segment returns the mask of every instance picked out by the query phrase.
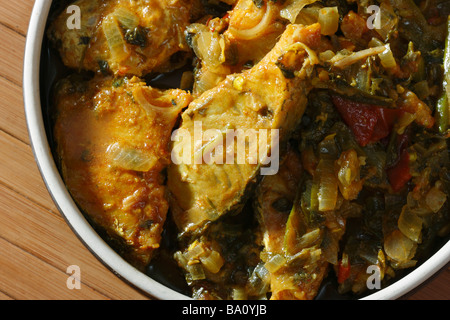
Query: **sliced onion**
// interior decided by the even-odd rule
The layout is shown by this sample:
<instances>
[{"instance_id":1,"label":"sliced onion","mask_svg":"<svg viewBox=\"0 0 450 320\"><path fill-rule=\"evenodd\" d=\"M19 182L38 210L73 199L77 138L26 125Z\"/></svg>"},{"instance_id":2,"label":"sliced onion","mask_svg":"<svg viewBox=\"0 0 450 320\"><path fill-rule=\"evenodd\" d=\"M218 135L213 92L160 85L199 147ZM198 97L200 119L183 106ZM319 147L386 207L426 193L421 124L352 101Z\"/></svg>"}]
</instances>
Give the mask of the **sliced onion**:
<instances>
[{"instance_id":1,"label":"sliced onion","mask_svg":"<svg viewBox=\"0 0 450 320\"><path fill-rule=\"evenodd\" d=\"M179 266L185 269L187 269L186 268L188 261L185 257L181 251L176 251L173 256L174 260L178 263Z\"/></svg>"},{"instance_id":2,"label":"sliced onion","mask_svg":"<svg viewBox=\"0 0 450 320\"><path fill-rule=\"evenodd\" d=\"M305 228L305 224L304 217L299 216L303 214L294 206L286 225L286 230L284 238L283 249L287 255L294 255L296 254L305 248L311 247L317 244L322 241L323 237L323 233L321 229L317 228L303 234L303 229Z\"/></svg>"},{"instance_id":3,"label":"sliced onion","mask_svg":"<svg viewBox=\"0 0 450 320\"><path fill-rule=\"evenodd\" d=\"M193 88L193 92L194 96L198 96L207 91L215 87L222 81L226 78L226 75L230 74L229 68L222 65L215 68L211 68L208 66L203 66L200 71L195 74L195 80Z\"/></svg>"},{"instance_id":4,"label":"sliced onion","mask_svg":"<svg viewBox=\"0 0 450 320\"><path fill-rule=\"evenodd\" d=\"M355 150L353 149L346 151L342 152L340 158L336 162L336 167L339 188L345 200L353 200L357 198L363 186L363 182L360 178L360 164L358 156Z\"/></svg>"},{"instance_id":5,"label":"sliced onion","mask_svg":"<svg viewBox=\"0 0 450 320\"><path fill-rule=\"evenodd\" d=\"M245 288L233 288L232 292L232 296L233 300L247 300L247 293Z\"/></svg>"},{"instance_id":6,"label":"sliced onion","mask_svg":"<svg viewBox=\"0 0 450 320\"><path fill-rule=\"evenodd\" d=\"M276 8L274 6L271 1L267 1L265 8L265 14L257 25L251 28L247 29L238 29L233 26L230 26L229 30L233 36L237 39L242 40L250 40L254 39L259 38L265 34L267 29L269 28L274 17Z\"/></svg>"},{"instance_id":7,"label":"sliced onion","mask_svg":"<svg viewBox=\"0 0 450 320\"><path fill-rule=\"evenodd\" d=\"M319 57L320 61L327 62L325 61L330 61L335 55L335 53L331 50L327 50L323 52L321 52L319 53Z\"/></svg>"},{"instance_id":8,"label":"sliced onion","mask_svg":"<svg viewBox=\"0 0 450 320\"><path fill-rule=\"evenodd\" d=\"M406 89L399 95L399 99L397 101L397 105L404 111L415 114L416 116L415 122L420 125L429 128L433 127L435 123L435 120L432 114L431 108L428 105L428 104L419 99L415 93L407 89Z\"/></svg>"},{"instance_id":9,"label":"sliced onion","mask_svg":"<svg viewBox=\"0 0 450 320\"><path fill-rule=\"evenodd\" d=\"M223 55L224 47L223 38L216 32L211 32L209 29L198 32L193 39L192 43L193 49L197 57L209 66L217 66L225 61L225 56Z\"/></svg>"},{"instance_id":10,"label":"sliced onion","mask_svg":"<svg viewBox=\"0 0 450 320\"><path fill-rule=\"evenodd\" d=\"M438 188L436 186L432 188L431 188L429 192L427 194L425 198L426 203L429 208L435 213L437 213L442 207L446 201L447 199L447 195Z\"/></svg>"},{"instance_id":11,"label":"sliced onion","mask_svg":"<svg viewBox=\"0 0 450 320\"><path fill-rule=\"evenodd\" d=\"M136 190L133 194L127 197L122 200L122 210L129 210L132 206L140 201L141 201L142 198L147 189L144 187L145 188L140 188Z\"/></svg>"},{"instance_id":12,"label":"sliced onion","mask_svg":"<svg viewBox=\"0 0 450 320\"><path fill-rule=\"evenodd\" d=\"M283 256L279 254L275 254L265 263L265 267L270 273L274 273L278 271L280 269L286 264L286 260Z\"/></svg>"},{"instance_id":13,"label":"sliced onion","mask_svg":"<svg viewBox=\"0 0 450 320\"><path fill-rule=\"evenodd\" d=\"M320 182L319 189L318 197L319 207L319 211L330 211L335 209L337 203L338 191L338 182L334 170L334 161L321 159L316 170L316 174Z\"/></svg>"},{"instance_id":14,"label":"sliced onion","mask_svg":"<svg viewBox=\"0 0 450 320\"><path fill-rule=\"evenodd\" d=\"M303 8L297 16L296 20L295 21L296 24L309 25L313 24L318 22L318 18L320 7L318 6L313 6L311 7Z\"/></svg>"},{"instance_id":15,"label":"sliced onion","mask_svg":"<svg viewBox=\"0 0 450 320\"><path fill-rule=\"evenodd\" d=\"M285 232L283 242L283 251L288 255L293 255L299 252L300 248L298 246L298 240L302 234L306 231L306 226L302 216L301 210L299 207L298 198L296 200L286 223Z\"/></svg>"},{"instance_id":16,"label":"sliced onion","mask_svg":"<svg viewBox=\"0 0 450 320\"><path fill-rule=\"evenodd\" d=\"M303 235L300 239L298 244L300 248L305 248L310 247L316 244L322 240L322 231L319 227Z\"/></svg>"},{"instance_id":17,"label":"sliced onion","mask_svg":"<svg viewBox=\"0 0 450 320\"><path fill-rule=\"evenodd\" d=\"M129 55L128 49L119 25L117 21L113 15L108 15L104 20L102 24L102 28L111 54L112 59L117 63L119 63L126 59Z\"/></svg>"},{"instance_id":18,"label":"sliced onion","mask_svg":"<svg viewBox=\"0 0 450 320\"><path fill-rule=\"evenodd\" d=\"M200 260L202 264L206 269L212 273L218 273L224 264L224 260L220 254L219 252L212 250L208 255L200 256Z\"/></svg>"},{"instance_id":19,"label":"sliced onion","mask_svg":"<svg viewBox=\"0 0 450 320\"><path fill-rule=\"evenodd\" d=\"M421 243L421 235L423 220L412 210L406 205L403 208L398 221L398 226L400 231L407 237L413 241L417 243Z\"/></svg>"},{"instance_id":20,"label":"sliced onion","mask_svg":"<svg viewBox=\"0 0 450 320\"><path fill-rule=\"evenodd\" d=\"M198 241L194 241L189 247L185 253L183 254L186 259L187 259L188 263L193 261L194 260L198 260L198 259L201 255L205 253L205 249L204 248Z\"/></svg>"},{"instance_id":21,"label":"sliced onion","mask_svg":"<svg viewBox=\"0 0 450 320\"><path fill-rule=\"evenodd\" d=\"M292 256L288 256L288 264L292 264L297 263L305 265L312 265L314 264L321 258L322 254L322 249L315 246L310 248L306 248L302 250L298 253Z\"/></svg>"},{"instance_id":22,"label":"sliced onion","mask_svg":"<svg viewBox=\"0 0 450 320\"><path fill-rule=\"evenodd\" d=\"M398 23L398 18L389 2L382 2L380 6L380 28L375 28L375 31L380 34L381 37L386 41L389 39L390 35L393 31L397 29L396 27Z\"/></svg>"},{"instance_id":23,"label":"sliced onion","mask_svg":"<svg viewBox=\"0 0 450 320\"><path fill-rule=\"evenodd\" d=\"M201 264L197 263L199 264L195 264L187 265L186 268L189 273L190 277L190 280L195 281L207 279Z\"/></svg>"},{"instance_id":24,"label":"sliced onion","mask_svg":"<svg viewBox=\"0 0 450 320\"><path fill-rule=\"evenodd\" d=\"M319 209L319 201L318 197L319 193L319 183L313 182L311 185L310 189L307 189L305 193L307 193L304 195L308 196L309 194L309 207L310 211L318 211Z\"/></svg>"},{"instance_id":25,"label":"sliced onion","mask_svg":"<svg viewBox=\"0 0 450 320\"><path fill-rule=\"evenodd\" d=\"M390 258L396 262L403 263L410 261L413 257L415 253L417 247L417 243L413 241L406 236L399 230L395 230L385 238L384 244L384 248L385 252L388 256Z\"/></svg>"},{"instance_id":26,"label":"sliced onion","mask_svg":"<svg viewBox=\"0 0 450 320\"><path fill-rule=\"evenodd\" d=\"M161 117L169 120L169 122L176 118L181 111L181 106L176 105L168 107L163 107L157 106L150 102L145 91L145 87L138 86L134 89L132 93L133 93L133 97L135 102L141 106L147 113L150 117L163 116Z\"/></svg>"},{"instance_id":27,"label":"sliced onion","mask_svg":"<svg viewBox=\"0 0 450 320\"><path fill-rule=\"evenodd\" d=\"M291 23L295 23L298 15L299 15L302 9L307 5L309 5L316 2L318 0L288 0L285 5L285 6L280 12L280 16L285 19L289 20Z\"/></svg>"},{"instance_id":28,"label":"sliced onion","mask_svg":"<svg viewBox=\"0 0 450 320\"><path fill-rule=\"evenodd\" d=\"M113 165L126 170L130 170L142 172L147 172L157 164L158 160L155 156L143 152L139 150L134 148L124 147L118 143L114 143L107 148L107 153L108 157Z\"/></svg>"},{"instance_id":29,"label":"sliced onion","mask_svg":"<svg viewBox=\"0 0 450 320\"><path fill-rule=\"evenodd\" d=\"M113 14L115 18L119 21L121 25L127 29L135 29L139 24L139 17L129 10L123 7L120 7L115 10Z\"/></svg>"},{"instance_id":30,"label":"sliced onion","mask_svg":"<svg viewBox=\"0 0 450 320\"><path fill-rule=\"evenodd\" d=\"M332 59L329 61L333 63L334 67L338 68L343 69L359 61L364 60L368 57L376 55L383 53L386 49L386 47L384 46L380 46L378 47L370 48L355 52L347 56L342 57L342 54L341 56L337 55Z\"/></svg>"},{"instance_id":31,"label":"sliced onion","mask_svg":"<svg viewBox=\"0 0 450 320\"><path fill-rule=\"evenodd\" d=\"M263 261L256 266L248 280L248 285L250 289L251 292L256 296L261 296L267 293L270 283L270 275L269 271L265 268Z\"/></svg>"},{"instance_id":32,"label":"sliced onion","mask_svg":"<svg viewBox=\"0 0 450 320\"><path fill-rule=\"evenodd\" d=\"M326 7L319 10L318 21L321 26L321 33L324 35L331 35L335 34L338 30L339 26L339 21L340 15L339 17L338 7Z\"/></svg>"},{"instance_id":33,"label":"sliced onion","mask_svg":"<svg viewBox=\"0 0 450 320\"><path fill-rule=\"evenodd\" d=\"M199 262L197 263L193 263L187 259L185 255L181 251L177 251L174 255L173 257L180 267L184 269L187 273L185 277L188 283L190 283L193 281L201 280L206 279L206 275L205 274L202 266Z\"/></svg>"},{"instance_id":34,"label":"sliced onion","mask_svg":"<svg viewBox=\"0 0 450 320\"><path fill-rule=\"evenodd\" d=\"M268 271L265 267L263 263L259 263L255 268L253 272L253 273L261 279L266 283L268 283L270 280L270 276Z\"/></svg>"},{"instance_id":35,"label":"sliced onion","mask_svg":"<svg viewBox=\"0 0 450 320\"><path fill-rule=\"evenodd\" d=\"M396 61L390 48L390 44L385 45L385 49L386 48L382 53L378 54L381 63L383 67L388 69L396 67L397 65Z\"/></svg>"},{"instance_id":36,"label":"sliced onion","mask_svg":"<svg viewBox=\"0 0 450 320\"><path fill-rule=\"evenodd\" d=\"M356 152L354 150L350 150L354 152L347 152L342 154L337 163L339 164L338 177L339 181L343 187L349 187L355 179L359 179L359 163Z\"/></svg>"},{"instance_id":37,"label":"sliced onion","mask_svg":"<svg viewBox=\"0 0 450 320\"><path fill-rule=\"evenodd\" d=\"M314 66L320 62L318 57L315 51L310 48L303 43L299 42L295 43L289 47L287 51L294 51L305 50L308 55L308 63L305 62L302 68L303 69L306 67L310 66Z\"/></svg>"}]
</instances>

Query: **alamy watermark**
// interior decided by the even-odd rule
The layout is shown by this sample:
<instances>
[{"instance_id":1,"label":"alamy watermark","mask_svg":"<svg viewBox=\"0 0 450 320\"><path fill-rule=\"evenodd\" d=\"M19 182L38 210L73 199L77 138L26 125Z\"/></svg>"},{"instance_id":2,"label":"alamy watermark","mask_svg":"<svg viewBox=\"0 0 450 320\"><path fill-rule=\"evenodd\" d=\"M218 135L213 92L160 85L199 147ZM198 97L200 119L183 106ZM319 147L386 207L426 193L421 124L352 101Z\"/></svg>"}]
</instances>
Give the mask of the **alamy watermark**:
<instances>
[{"instance_id":1,"label":"alamy watermark","mask_svg":"<svg viewBox=\"0 0 450 320\"><path fill-rule=\"evenodd\" d=\"M81 29L81 8L77 5L71 5L66 8L66 13L70 15L66 23L68 29L71 30L77 29ZM378 5L371 5L366 8L366 13L371 14L371 15L367 20L367 27L370 29L381 29L381 13L380 15L381 10Z\"/></svg>"},{"instance_id":2,"label":"alamy watermark","mask_svg":"<svg viewBox=\"0 0 450 320\"><path fill-rule=\"evenodd\" d=\"M378 290L381 289L381 270L379 266L377 265L371 265L366 269L366 273L371 275L367 278L366 283L366 285L369 290L374 290L374 289Z\"/></svg>"},{"instance_id":3,"label":"alamy watermark","mask_svg":"<svg viewBox=\"0 0 450 320\"><path fill-rule=\"evenodd\" d=\"M371 14L371 15L367 20L367 25L368 29L381 29L381 10L379 6L375 5L371 5L366 8L366 13Z\"/></svg>"},{"instance_id":4,"label":"alamy watermark","mask_svg":"<svg viewBox=\"0 0 450 320\"><path fill-rule=\"evenodd\" d=\"M194 121L194 128L193 132L183 128L178 129L173 132L171 139L174 144L171 155L172 162L177 165L184 164L189 165L210 164L240 164L261 165L260 175L273 175L278 172L280 159L279 154L279 129L235 129L229 128L221 129L211 129L203 130L203 125L201 121Z\"/></svg>"},{"instance_id":5,"label":"alamy watermark","mask_svg":"<svg viewBox=\"0 0 450 320\"><path fill-rule=\"evenodd\" d=\"M372 290L381 290L381 268L377 265L369 265L366 270L366 274L369 275L366 281L366 285L367 289ZM69 290L81 290L81 270L79 266L75 265L71 265L67 268L66 273L70 275L66 281L66 285Z\"/></svg>"},{"instance_id":6,"label":"alamy watermark","mask_svg":"<svg viewBox=\"0 0 450 320\"><path fill-rule=\"evenodd\" d=\"M73 289L80 290L81 288L81 270L79 266L75 265L71 265L67 268L66 273L70 275L66 281L66 285L69 290L75 290Z\"/></svg>"},{"instance_id":7,"label":"alamy watermark","mask_svg":"<svg viewBox=\"0 0 450 320\"><path fill-rule=\"evenodd\" d=\"M66 13L70 15L66 22L67 28L70 30L78 29L77 30L81 29L81 10L79 6L75 5L71 5L67 7Z\"/></svg>"}]
</instances>

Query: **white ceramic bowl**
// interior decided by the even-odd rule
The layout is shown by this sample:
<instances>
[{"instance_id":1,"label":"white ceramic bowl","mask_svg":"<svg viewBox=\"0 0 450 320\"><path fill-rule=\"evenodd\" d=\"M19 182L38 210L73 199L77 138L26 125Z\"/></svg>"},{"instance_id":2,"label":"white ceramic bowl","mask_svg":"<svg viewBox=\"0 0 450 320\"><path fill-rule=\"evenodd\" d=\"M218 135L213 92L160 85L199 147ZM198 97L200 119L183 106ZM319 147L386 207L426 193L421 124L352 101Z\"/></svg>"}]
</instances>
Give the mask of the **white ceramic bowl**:
<instances>
[{"instance_id":1,"label":"white ceramic bowl","mask_svg":"<svg viewBox=\"0 0 450 320\"><path fill-rule=\"evenodd\" d=\"M73 231L93 254L113 272L134 286L144 291L154 298L168 300L185 300L190 298L175 291L161 284L133 267L114 251L106 243L93 229L79 210L66 189L53 158L45 128L40 93L40 69L42 44L48 15L51 5L51 0L36 0L29 24L24 59L24 71L23 86L25 110L31 145L39 168L44 181L55 203L63 216ZM387 287L363 298L373 300L388 300L397 299L417 287L446 265L450 260L450 240L437 252L420 266L401 279Z\"/></svg>"}]
</instances>

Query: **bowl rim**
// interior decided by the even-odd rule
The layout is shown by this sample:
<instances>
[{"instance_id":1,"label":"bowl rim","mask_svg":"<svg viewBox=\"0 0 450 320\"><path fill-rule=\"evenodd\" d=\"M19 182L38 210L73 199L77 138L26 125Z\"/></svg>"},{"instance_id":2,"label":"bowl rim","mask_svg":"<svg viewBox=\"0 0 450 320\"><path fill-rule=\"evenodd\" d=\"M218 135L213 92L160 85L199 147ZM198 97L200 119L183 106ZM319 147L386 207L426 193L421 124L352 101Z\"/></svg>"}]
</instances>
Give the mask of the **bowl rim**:
<instances>
[{"instance_id":1,"label":"bowl rim","mask_svg":"<svg viewBox=\"0 0 450 320\"><path fill-rule=\"evenodd\" d=\"M25 46L23 70L23 93L25 113L30 143L38 168L50 195L60 213L74 233L89 251L102 263L117 276L131 285L141 290L154 298L162 300L191 300L191 298L163 285L130 265L107 244L90 225L78 208L67 190L54 161L47 137L42 113L40 91L40 67L42 43L52 0L35 0L29 23ZM396 281L387 287L365 296L360 300L392 300L397 299L419 286L444 267L450 260L450 241L449 241L422 264L402 278Z\"/></svg>"}]
</instances>

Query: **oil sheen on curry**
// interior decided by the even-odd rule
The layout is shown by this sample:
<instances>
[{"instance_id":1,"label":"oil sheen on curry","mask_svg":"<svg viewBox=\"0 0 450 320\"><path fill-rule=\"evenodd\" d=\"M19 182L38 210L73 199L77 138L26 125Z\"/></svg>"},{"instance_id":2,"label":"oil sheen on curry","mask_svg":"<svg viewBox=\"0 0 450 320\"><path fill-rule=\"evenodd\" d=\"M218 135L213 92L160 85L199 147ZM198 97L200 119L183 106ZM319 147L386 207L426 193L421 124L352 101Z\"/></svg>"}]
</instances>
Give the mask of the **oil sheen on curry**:
<instances>
[{"instance_id":1,"label":"oil sheen on curry","mask_svg":"<svg viewBox=\"0 0 450 320\"><path fill-rule=\"evenodd\" d=\"M95 223L104 228L110 236L126 243L130 250L126 254L139 263L148 263L154 251L158 248L168 208L162 171L169 164L170 154L168 147L171 131L181 110L186 107L190 100L190 95L180 90L160 91L147 86L137 78L118 81L111 78L98 78L87 80L71 77L60 81L56 99L58 116L55 128L55 138L58 146L57 151L64 179L74 198Z\"/></svg>"},{"instance_id":2,"label":"oil sheen on curry","mask_svg":"<svg viewBox=\"0 0 450 320\"><path fill-rule=\"evenodd\" d=\"M177 286L171 279L180 278L192 298L206 300L310 300L330 297L354 299L373 293L367 284L374 268L378 271L377 286L383 289L424 262L450 237L450 163L448 143L450 135L450 36L450 4L442 0L317 1L313 0L163 0L79 0L66 2L49 23L47 37L66 68L65 76L54 85L53 127L56 159L68 189L81 211L110 245L133 265L145 272L157 268L158 278ZM266 150L265 156L251 154L250 140L235 140L244 144L244 155L224 144L230 130L269 132L268 139L257 147ZM68 28L68 5L80 8L80 28ZM374 20L368 5L378 6L380 19ZM277 163L276 170L267 172L269 158ZM197 127L215 134L195 136ZM223 158L225 154L237 161L203 161Z\"/></svg>"}]
</instances>

